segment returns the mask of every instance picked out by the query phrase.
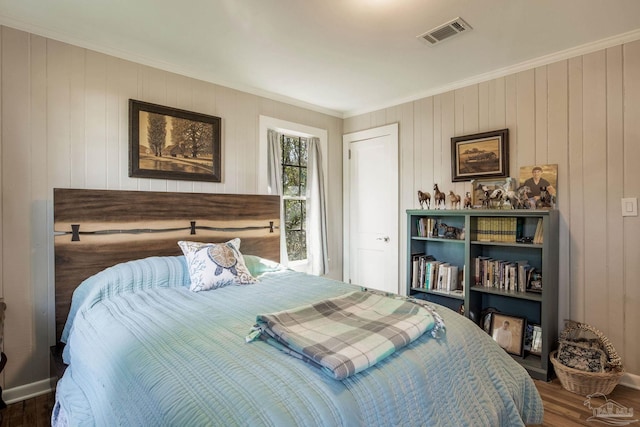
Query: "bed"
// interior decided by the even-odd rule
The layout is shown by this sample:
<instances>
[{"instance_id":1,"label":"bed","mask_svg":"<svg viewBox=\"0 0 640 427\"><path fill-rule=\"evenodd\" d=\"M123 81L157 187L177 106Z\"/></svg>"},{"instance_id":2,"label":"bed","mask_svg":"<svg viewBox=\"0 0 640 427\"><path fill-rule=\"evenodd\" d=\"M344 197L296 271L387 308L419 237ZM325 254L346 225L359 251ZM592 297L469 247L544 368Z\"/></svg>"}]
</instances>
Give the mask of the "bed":
<instances>
[{"instance_id":1,"label":"bed","mask_svg":"<svg viewBox=\"0 0 640 427\"><path fill-rule=\"evenodd\" d=\"M422 334L372 366L337 381L327 372L260 339L246 342L258 316L363 293L361 287L292 271L279 265L279 200L268 196L224 195L224 209L216 209L217 195L210 195L56 189L54 195L54 225L56 232L56 309L62 312L56 327L67 367L57 385L52 424L56 426L77 425L173 425L320 426L463 425L512 426L541 423L543 410L540 397L529 375L481 329L464 317L442 306L428 306L447 325L444 335ZM179 249L177 241L227 243L239 237L239 258L256 282L243 285L235 284L194 292L191 259Z\"/></svg>"}]
</instances>

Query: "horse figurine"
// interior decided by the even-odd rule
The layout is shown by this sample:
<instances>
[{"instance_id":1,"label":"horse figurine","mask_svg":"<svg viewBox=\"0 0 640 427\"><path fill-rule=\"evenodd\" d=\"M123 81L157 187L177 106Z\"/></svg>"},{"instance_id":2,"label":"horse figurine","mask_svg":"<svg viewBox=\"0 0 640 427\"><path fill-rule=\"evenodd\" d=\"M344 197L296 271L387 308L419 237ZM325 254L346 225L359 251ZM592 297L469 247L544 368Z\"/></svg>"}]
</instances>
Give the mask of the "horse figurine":
<instances>
[{"instance_id":1,"label":"horse figurine","mask_svg":"<svg viewBox=\"0 0 640 427\"><path fill-rule=\"evenodd\" d=\"M483 195L482 202L482 207L487 209L490 207L490 203L491 199L490 200L491 192L492 190L488 187L487 186L482 184L478 184L477 189L477 190L482 191Z\"/></svg>"},{"instance_id":2,"label":"horse figurine","mask_svg":"<svg viewBox=\"0 0 640 427\"><path fill-rule=\"evenodd\" d=\"M445 238L452 239L458 239L459 237L460 231L461 230L456 227L450 226L444 223L439 223L438 227L443 230L442 236Z\"/></svg>"},{"instance_id":3,"label":"horse figurine","mask_svg":"<svg viewBox=\"0 0 640 427\"><path fill-rule=\"evenodd\" d=\"M503 206L504 200L504 196L505 192L502 188L498 188L494 190L490 194L489 198L492 203L491 204L499 208Z\"/></svg>"},{"instance_id":4,"label":"horse figurine","mask_svg":"<svg viewBox=\"0 0 640 427\"><path fill-rule=\"evenodd\" d=\"M451 206L451 209L456 209L456 205L458 210L460 207L461 200L461 196L460 195L456 195L453 191L450 191L449 194Z\"/></svg>"},{"instance_id":5,"label":"horse figurine","mask_svg":"<svg viewBox=\"0 0 640 427\"><path fill-rule=\"evenodd\" d=\"M511 209L525 209L529 207L527 195L531 189L527 186L522 186L514 190L508 190L504 193L503 197L504 201L509 203Z\"/></svg>"},{"instance_id":6,"label":"horse figurine","mask_svg":"<svg viewBox=\"0 0 640 427\"><path fill-rule=\"evenodd\" d=\"M528 194L531 192L530 187L524 185L519 187L515 190L516 198L514 202L512 202L512 206L515 206L516 209L527 209L531 207L528 200Z\"/></svg>"},{"instance_id":7,"label":"horse figurine","mask_svg":"<svg viewBox=\"0 0 640 427\"><path fill-rule=\"evenodd\" d=\"M536 202L536 208L552 208L554 202L553 195L548 191L547 187L540 187L541 191L539 199Z\"/></svg>"},{"instance_id":8,"label":"horse figurine","mask_svg":"<svg viewBox=\"0 0 640 427\"><path fill-rule=\"evenodd\" d=\"M445 203L446 197L445 193L440 191L438 187L438 184L434 184L433 191L434 189L434 194L435 208L438 209L442 204L442 207L445 207Z\"/></svg>"},{"instance_id":9,"label":"horse figurine","mask_svg":"<svg viewBox=\"0 0 640 427\"><path fill-rule=\"evenodd\" d=\"M470 209L472 206L472 201L471 194L470 192L466 192L464 200L464 205L462 206L466 209Z\"/></svg>"},{"instance_id":10,"label":"horse figurine","mask_svg":"<svg viewBox=\"0 0 640 427\"><path fill-rule=\"evenodd\" d=\"M428 210L430 206L431 195L427 192L423 192L419 190L418 191L418 200L420 204L421 209L425 208L423 207L424 203L426 203L427 207Z\"/></svg>"},{"instance_id":11,"label":"horse figurine","mask_svg":"<svg viewBox=\"0 0 640 427\"><path fill-rule=\"evenodd\" d=\"M518 193L514 190L509 190L504 193L503 197L503 201L508 203L511 209L521 209L520 204L521 206L520 200L518 196Z\"/></svg>"}]
</instances>

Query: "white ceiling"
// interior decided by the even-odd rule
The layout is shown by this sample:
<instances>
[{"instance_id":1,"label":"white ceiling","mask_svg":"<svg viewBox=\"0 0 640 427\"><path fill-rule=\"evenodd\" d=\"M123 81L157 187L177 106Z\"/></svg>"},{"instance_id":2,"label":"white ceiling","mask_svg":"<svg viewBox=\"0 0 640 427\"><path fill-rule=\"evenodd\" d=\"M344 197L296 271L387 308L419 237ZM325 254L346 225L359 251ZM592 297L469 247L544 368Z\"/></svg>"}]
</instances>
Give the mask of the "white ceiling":
<instances>
[{"instance_id":1,"label":"white ceiling","mask_svg":"<svg viewBox=\"0 0 640 427\"><path fill-rule=\"evenodd\" d=\"M0 0L0 24L225 86L307 107L340 117L345 117L394 105L545 63L640 38L640 0L140 0ZM456 17L462 17L474 29L434 46L429 46L415 37Z\"/></svg>"}]
</instances>

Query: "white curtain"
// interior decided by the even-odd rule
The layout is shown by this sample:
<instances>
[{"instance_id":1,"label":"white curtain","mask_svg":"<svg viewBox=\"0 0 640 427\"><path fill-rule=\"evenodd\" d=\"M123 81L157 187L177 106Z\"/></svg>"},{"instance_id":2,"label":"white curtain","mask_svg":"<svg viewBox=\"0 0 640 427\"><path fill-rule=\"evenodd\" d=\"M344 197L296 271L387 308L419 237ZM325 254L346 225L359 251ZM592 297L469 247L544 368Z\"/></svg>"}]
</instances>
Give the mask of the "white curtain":
<instances>
[{"instance_id":1,"label":"white curtain","mask_svg":"<svg viewBox=\"0 0 640 427\"><path fill-rule=\"evenodd\" d=\"M267 167L268 179L268 190L269 194L282 196L282 166L281 152L282 152L280 140L281 134L272 129L268 129L267 145L268 155L268 163ZM283 216L284 212L283 200L280 196L281 210L280 241L281 253L281 257L280 262L284 265L288 265L288 259L286 242L286 238L284 230L284 220Z\"/></svg>"},{"instance_id":2,"label":"white curtain","mask_svg":"<svg viewBox=\"0 0 640 427\"><path fill-rule=\"evenodd\" d=\"M307 182L307 230L306 234L307 238L307 247L309 267L309 273L316 275L322 275L328 272L327 228L326 221L326 204L324 186L324 181L322 167L322 157L318 138L309 138L307 147L308 159Z\"/></svg>"},{"instance_id":3,"label":"white curtain","mask_svg":"<svg viewBox=\"0 0 640 427\"><path fill-rule=\"evenodd\" d=\"M281 149L280 138L281 134L271 129L268 129L268 166L267 164L268 172L268 190L269 194L278 195L282 195L282 171L281 166L282 162L281 155Z\"/></svg>"}]
</instances>

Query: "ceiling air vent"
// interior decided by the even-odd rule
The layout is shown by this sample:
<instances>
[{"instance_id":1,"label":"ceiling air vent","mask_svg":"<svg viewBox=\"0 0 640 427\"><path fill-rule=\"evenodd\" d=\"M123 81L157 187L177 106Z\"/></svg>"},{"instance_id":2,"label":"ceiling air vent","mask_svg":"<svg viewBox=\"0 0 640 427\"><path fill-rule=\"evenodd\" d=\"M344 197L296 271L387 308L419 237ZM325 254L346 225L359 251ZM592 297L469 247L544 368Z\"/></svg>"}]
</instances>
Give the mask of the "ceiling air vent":
<instances>
[{"instance_id":1,"label":"ceiling air vent","mask_svg":"<svg viewBox=\"0 0 640 427\"><path fill-rule=\"evenodd\" d=\"M471 30L473 28L461 18L458 17L453 20L439 26L416 37L425 41L430 45L435 45L445 40Z\"/></svg>"}]
</instances>

